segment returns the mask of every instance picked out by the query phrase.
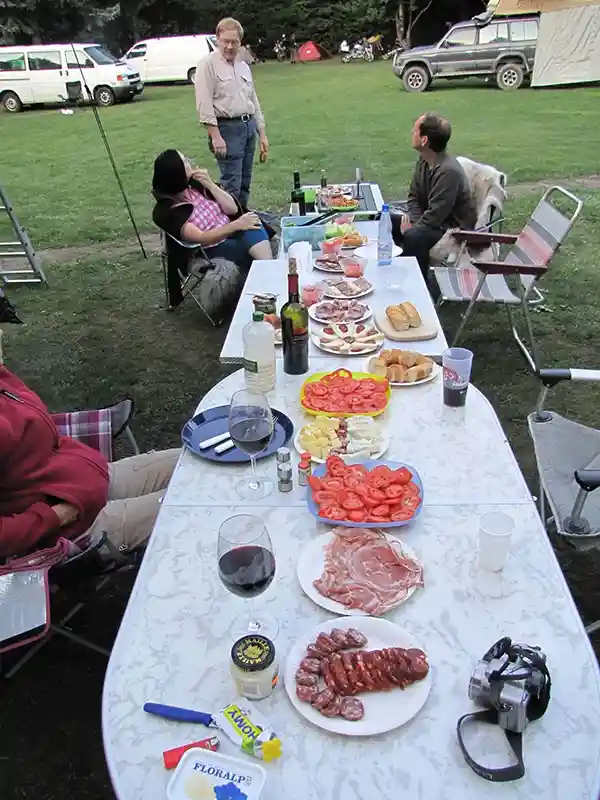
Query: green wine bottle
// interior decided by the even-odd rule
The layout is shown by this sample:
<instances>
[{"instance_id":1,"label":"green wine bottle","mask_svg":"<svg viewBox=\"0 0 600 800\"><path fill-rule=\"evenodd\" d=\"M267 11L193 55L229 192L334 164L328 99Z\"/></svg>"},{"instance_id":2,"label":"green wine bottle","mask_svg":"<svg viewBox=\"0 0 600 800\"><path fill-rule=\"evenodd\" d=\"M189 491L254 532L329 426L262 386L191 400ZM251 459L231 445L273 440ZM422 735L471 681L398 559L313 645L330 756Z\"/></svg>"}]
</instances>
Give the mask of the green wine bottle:
<instances>
[{"instance_id":1,"label":"green wine bottle","mask_svg":"<svg viewBox=\"0 0 600 800\"><path fill-rule=\"evenodd\" d=\"M288 290L289 296L288 301L282 306L280 314L282 331L283 359L284 373L296 375L307 373L309 367L308 356L309 334L308 336L309 317L307 308L301 301L299 295L298 273L296 259L290 257L288 269Z\"/></svg>"}]
</instances>

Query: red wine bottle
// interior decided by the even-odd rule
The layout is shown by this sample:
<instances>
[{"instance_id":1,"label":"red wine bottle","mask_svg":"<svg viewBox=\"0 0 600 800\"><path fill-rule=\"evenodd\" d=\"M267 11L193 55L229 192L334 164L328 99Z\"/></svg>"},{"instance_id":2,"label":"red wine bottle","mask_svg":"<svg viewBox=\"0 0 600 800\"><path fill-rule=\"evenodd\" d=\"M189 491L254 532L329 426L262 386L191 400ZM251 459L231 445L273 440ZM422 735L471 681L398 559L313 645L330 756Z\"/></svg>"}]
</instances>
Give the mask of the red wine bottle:
<instances>
[{"instance_id":1,"label":"red wine bottle","mask_svg":"<svg viewBox=\"0 0 600 800\"><path fill-rule=\"evenodd\" d=\"M296 375L306 373L309 367L308 358L308 333L309 317L307 307L300 301L297 267L295 258L290 258L288 270L288 288L289 296L288 300L283 306L280 313L282 331L283 359L284 373Z\"/></svg>"}]
</instances>

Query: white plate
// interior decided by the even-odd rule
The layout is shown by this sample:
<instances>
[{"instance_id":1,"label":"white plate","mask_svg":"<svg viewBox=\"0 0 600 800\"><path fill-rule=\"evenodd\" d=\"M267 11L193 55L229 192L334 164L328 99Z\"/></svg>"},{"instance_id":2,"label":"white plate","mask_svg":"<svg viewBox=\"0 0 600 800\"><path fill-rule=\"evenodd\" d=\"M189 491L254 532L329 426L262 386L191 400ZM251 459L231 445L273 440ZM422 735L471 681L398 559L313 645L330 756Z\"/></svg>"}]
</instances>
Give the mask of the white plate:
<instances>
[{"instance_id":1,"label":"white plate","mask_svg":"<svg viewBox=\"0 0 600 800\"><path fill-rule=\"evenodd\" d=\"M351 736L365 736L383 733L401 726L414 717L425 704L432 685L431 668L425 679L415 683L403 690L398 688L387 691L362 693L358 696L364 704L365 714L361 721L349 721L339 717L331 719L324 716L310 705L299 700L296 695L295 674L309 644L314 641L320 632L328 633L334 628L347 629L353 627L365 634L368 638L366 649L372 650L387 647L417 648L426 651L409 632L386 620L372 617L347 616L332 619L317 626L298 640L288 655L285 668L284 685L292 703L301 715L316 726L334 733Z\"/></svg>"},{"instance_id":2,"label":"white plate","mask_svg":"<svg viewBox=\"0 0 600 800\"><path fill-rule=\"evenodd\" d=\"M334 613L349 616L364 616L366 612L356 609L350 609L338 602L322 595L314 586L312 582L321 577L325 563L324 547L334 539L335 533L329 532L319 536L308 543L301 553L297 566L297 573L300 584L305 594L319 606ZM388 534L385 538L400 545L400 549L403 554L420 563L415 553L398 538ZM410 598L419 587L411 587L408 592L406 597L398 603L396 607Z\"/></svg>"},{"instance_id":3,"label":"white plate","mask_svg":"<svg viewBox=\"0 0 600 800\"><path fill-rule=\"evenodd\" d=\"M350 297L338 295L330 294L330 287L327 287L324 292L324 297L332 299L338 299L355 300L365 296L369 294L373 291L373 285L371 284L369 288L357 294ZM356 279L346 279L350 282Z\"/></svg>"},{"instance_id":4,"label":"white plate","mask_svg":"<svg viewBox=\"0 0 600 800\"><path fill-rule=\"evenodd\" d=\"M389 386L404 388L408 388L428 383L436 379L441 372L441 367L435 362L433 362L433 369L429 376L425 378L411 383L405 382L395 382L389 381ZM369 361L367 361L364 367L364 371L370 374L375 374L369 371Z\"/></svg>"},{"instance_id":5,"label":"white plate","mask_svg":"<svg viewBox=\"0 0 600 800\"><path fill-rule=\"evenodd\" d=\"M377 241L359 247L354 250L354 255L371 260L377 260ZM402 248L394 244L392 248L392 257L395 258L400 256L403 252Z\"/></svg>"},{"instance_id":6,"label":"white plate","mask_svg":"<svg viewBox=\"0 0 600 800\"><path fill-rule=\"evenodd\" d=\"M321 343L321 337L316 334L311 334L311 338L315 346L321 350L330 354L345 357L359 356L375 352L383 347L384 340L377 342L365 344L363 350L352 352L344 352L334 348L333 350L326 345Z\"/></svg>"},{"instance_id":7,"label":"white plate","mask_svg":"<svg viewBox=\"0 0 600 800\"><path fill-rule=\"evenodd\" d=\"M347 465L358 463L362 463L366 459L378 459L382 457L388 449L390 442L389 436L382 435L382 444L380 449L373 454L369 455L365 455L365 453L353 455L341 455L341 457ZM305 452L300 443L300 431L299 429L294 438L294 445L297 451L300 455ZM325 463L325 460L311 455L311 461L321 464Z\"/></svg>"},{"instance_id":8,"label":"white plate","mask_svg":"<svg viewBox=\"0 0 600 800\"><path fill-rule=\"evenodd\" d=\"M320 302L308 307L309 318L316 322L323 325L328 325L333 322L330 320L323 320L317 316L317 311L322 302L331 302L329 301L322 301ZM359 319L353 320L341 320L336 324L343 324L349 322L353 322L358 323L364 321L372 316L372 309L367 305L365 305L365 312Z\"/></svg>"}]
</instances>

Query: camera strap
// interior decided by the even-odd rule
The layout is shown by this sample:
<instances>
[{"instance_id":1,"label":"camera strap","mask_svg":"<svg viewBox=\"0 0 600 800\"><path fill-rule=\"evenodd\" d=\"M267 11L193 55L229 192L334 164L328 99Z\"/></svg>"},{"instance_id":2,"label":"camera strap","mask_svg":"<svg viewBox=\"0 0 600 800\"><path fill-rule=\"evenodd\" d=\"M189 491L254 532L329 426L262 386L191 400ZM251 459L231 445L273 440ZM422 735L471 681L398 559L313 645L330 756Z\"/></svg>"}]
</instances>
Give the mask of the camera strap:
<instances>
[{"instance_id":1,"label":"camera strap","mask_svg":"<svg viewBox=\"0 0 600 800\"><path fill-rule=\"evenodd\" d=\"M525 768L523 760L522 741L522 734L503 729L508 743L518 762L506 767L495 768L485 767L477 763L467 751L462 734L463 725L468 721L475 722L483 722L491 724L498 724L498 712L494 707L481 711L465 714L457 722L457 736L461 751L467 763L478 776L493 782L504 782L511 781L521 778L525 773Z\"/></svg>"}]
</instances>

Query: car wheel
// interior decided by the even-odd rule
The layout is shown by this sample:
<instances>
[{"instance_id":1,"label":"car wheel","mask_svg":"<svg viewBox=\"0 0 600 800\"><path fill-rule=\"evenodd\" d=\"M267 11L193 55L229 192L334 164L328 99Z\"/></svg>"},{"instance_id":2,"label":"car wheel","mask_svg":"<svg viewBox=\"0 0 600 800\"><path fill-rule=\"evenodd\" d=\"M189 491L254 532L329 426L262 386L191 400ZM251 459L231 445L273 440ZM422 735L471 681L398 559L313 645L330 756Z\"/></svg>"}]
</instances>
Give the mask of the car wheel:
<instances>
[{"instance_id":1,"label":"car wheel","mask_svg":"<svg viewBox=\"0 0 600 800\"><path fill-rule=\"evenodd\" d=\"M189 84L195 84L196 68L190 68L188 71L187 75L187 79Z\"/></svg>"},{"instance_id":2,"label":"car wheel","mask_svg":"<svg viewBox=\"0 0 600 800\"><path fill-rule=\"evenodd\" d=\"M501 65L496 74L496 81L499 88L503 90L514 90L520 88L523 83L524 77L523 67L517 63L506 63Z\"/></svg>"},{"instance_id":3,"label":"car wheel","mask_svg":"<svg viewBox=\"0 0 600 800\"><path fill-rule=\"evenodd\" d=\"M9 91L4 94L1 101L2 105L7 112L12 113L17 113L21 111L23 107L19 97L13 92Z\"/></svg>"},{"instance_id":4,"label":"car wheel","mask_svg":"<svg viewBox=\"0 0 600 800\"><path fill-rule=\"evenodd\" d=\"M429 74L425 68L418 66L414 66L408 68L403 75L403 81L406 91L414 93L424 92L428 88L430 81Z\"/></svg>"},{"instance_id":5,"label":"car wheel","mask_svg":"<svg viewBox=\"0 0 600 800\"><path fill-rule=\"evenodd\" d=\"M103 86L101 87L97 87L94 93L94 98L98 106L106 107L111 106L115 104L116 100L114 93L109 87Z\"/></svg>"}]
</instances>

